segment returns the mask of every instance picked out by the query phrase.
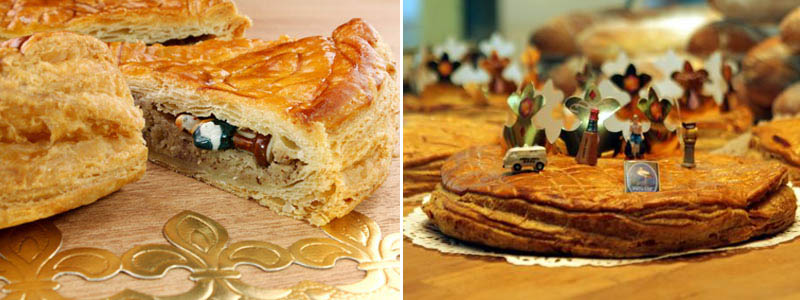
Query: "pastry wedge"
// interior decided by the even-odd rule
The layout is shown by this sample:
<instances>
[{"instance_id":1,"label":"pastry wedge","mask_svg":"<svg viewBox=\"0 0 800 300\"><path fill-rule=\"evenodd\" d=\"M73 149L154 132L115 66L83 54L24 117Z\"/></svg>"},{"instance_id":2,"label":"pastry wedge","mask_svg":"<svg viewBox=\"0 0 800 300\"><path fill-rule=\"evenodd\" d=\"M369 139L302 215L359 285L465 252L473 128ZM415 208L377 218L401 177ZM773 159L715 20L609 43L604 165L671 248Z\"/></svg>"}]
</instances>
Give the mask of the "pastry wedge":
<instances>
[{"instance_id":1,"label":"pastry wedge","mask_svg":"<svg viewBox=\"0 0 800 300\"><path fill-rule=\"evenodd\" d=\"M768 160L777 160L787 167L789 171L790 180L796 184L800 183L800 132L797 130L800 125L800 119L796 118L787 118L783 119L774 119L768 122L762 122L752 130L752 137L750 141L750 148L761 154L761 157Z\"/></svg>"},{"instance_id":2,"label":"pastry wedge","mask_svg":"<svg viewBox=\"0 0 800 300\"><path fill-rule=\"evenodd\" d=\"M147 152L141 132L144 122L141 111L134 105L129 89L106 44L92 37L62 32L36 34L28 38L13 39L0 44L0 229L48 217L95 201L142 177L146 169Z\"/></svg>"},{"instance_id":3,"label":"pastry wedge","mask_svg":"<svg viewBox=\"0 0 800 300\"><path fill-rule=\"evenodd\" d=\"M254 199L278 213L322 225L349 212L381 185L387 176L393 150L398 139L400 102L395 64L388 48L374 29L359 19L354 19L334 30L331 37L316 36L299 39L282 38L273 42L249 39L210 40L189 46L147 46L142 43L113 43L112 47L119 57L119 64L146 119L144 135L150 150L150 160L239 196Z\"/></svg>"},{"instance_id":4,"label":"pastry wedge","mask_svg":"<svg viewBox=\"0 0 800 300\"><path fill-rule=\"evenodd\" d=\"M241 36L251 24L249 18L239 15L233 2L229 0L116 0L94 1L85 0L69 1L33 1L11 0L0 2L0 40L30 35L37 32L70 31L90 35L107 42L118 41L153 43L185 43L214 37L228 39Z\"/></svg>"}]
</instances>

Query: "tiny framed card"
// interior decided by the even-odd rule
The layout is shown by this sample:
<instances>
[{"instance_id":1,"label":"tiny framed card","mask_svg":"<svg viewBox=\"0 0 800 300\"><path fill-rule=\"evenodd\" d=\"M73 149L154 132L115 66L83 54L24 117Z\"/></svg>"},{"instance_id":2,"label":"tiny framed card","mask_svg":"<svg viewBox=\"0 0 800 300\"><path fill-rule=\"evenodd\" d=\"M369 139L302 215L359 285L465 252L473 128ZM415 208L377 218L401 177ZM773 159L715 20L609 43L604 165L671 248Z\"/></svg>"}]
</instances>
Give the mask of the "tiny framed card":
<instances>
[{"instance_id":1,"label":"tiny framed card","mask_svg":"<svg viewBox=\"0 0 800 300\"><path fill-rule=\"evenodd\" d=\"M660 189L660 180L658 164L654 161L634 160L626 160L624 164L625 192L658 192Z\"/></svg>"}]
</instances>

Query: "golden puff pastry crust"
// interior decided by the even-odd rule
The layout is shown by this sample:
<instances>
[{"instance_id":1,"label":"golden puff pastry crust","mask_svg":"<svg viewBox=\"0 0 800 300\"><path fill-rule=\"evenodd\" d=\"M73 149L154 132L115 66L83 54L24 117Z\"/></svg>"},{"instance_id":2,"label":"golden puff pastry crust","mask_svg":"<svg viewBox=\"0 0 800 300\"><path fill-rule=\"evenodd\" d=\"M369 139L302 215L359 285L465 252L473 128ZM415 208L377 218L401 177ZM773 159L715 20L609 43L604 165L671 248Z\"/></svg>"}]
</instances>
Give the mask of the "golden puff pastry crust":
<instances>
[{"instance_id":1,"label":"golden puff pastry crust","mask_svg":"<svg viewBox=\"0 0 800 300\"><path fill-rule=\"evenodd\" d=\"M143 176L146 167L147 153L141 131L144 125L141 111L135 107L129 89L106 44L92 37L63 32L35 34L29 38L13 39L0 44L0 192L0 228L12 226L51 216L92 202Z\"/></svg>"},{"instance_id":2,"label":"golden puff pastry crust","mask_svg":"<svg viewBox=\"0 0 800 300\"><path fill-rule=\"evenodd\" d=\"M403 121L403 192L406 197L416 194L431 191L441 181L440 172L442 164L450 155L470 147L478 145L500 144L502 140L501 128L506 119L506 111L486 109L484 110L454 111L434 113L405 113Z\"/></svg>"},{"instance_id":3,"label":"golden puff pastry crust","mask_svg":"<svg viewBox=\"0 0 800 300\"><path fill-rule=\"evenodd\" d=\"M280 213L321 225L346 214L375 190L386 178L393 149L398 139L400 102L395 63L388 48L374 29L359 18L337 27L330 37L317 36L298 39L283 37L273 42L250 39L210 40L189 46L147 46L142 43L111 43L121 68L148 122L145 132L152 160L243 197L252 198ZM239 128L246 128L271 137L273 161L266 167L255 166L251 153L239 150L207 151L193 148L189 135L169 123L180 113L188 113L198 117L213 116Z\"/></svg>"},{"instance_id":4,"label":"golden puff pastry crust","mask_svg":"<svg viewBox=\"0 0 800 300\"><path fill-rule=\"evenodd\" d=\"M751 152L755 152L761 154L761 158L768 160L775 160L782 163L788 167L790 180L795 184L800 184L800 131L797 130L800 125L800 119L796 118L788 118L786 119L777 119L767 122L762 122L752 130L752 136L750 142Z\"/></svg>"},{"instance_id":5,"label":"golden puff pastry crust","mask_svg":"<svg viewBox=\"0 0 800 300\"><path fill-rule=\"evenodd\" d=\"M548 156L548 164L542 172L513 174L502 168L503 152L499 146L486 146L468 149L453 156L442 167L442 183L432 194L431 200L423 205L423 209L443 233L464 240L494 247L524 251L600 257L641 257L693 249L716 247L744 241L754 237L780 232L793 223L796 205L794 193L787 185L787 169L778 163L702 154L697 157L698 165L693 170L680 167L680 158L672 158L659 161L661 193L624 193L623 159L599 159L597 166L578 165L571 156Z\"/></svg>"},{"instance_id":6,"label":"golden puff pastry crust","mask_svg":"<svg viewBox=\"0 0 800 300\"><path fill-rule=\"evenodd\" d=\"M228 39L242 36L244 32L251 24L249 18L239 15L233 2L229 0L112 0L43 1L12 0L0 2L0 40L30 35L37 32L70 31L94 36L104 41L142 41L149 44L189 38L198 38L211 36Z\"/></svg>"},{"instance_id":7,"label":"golden puff pastry crust","mask_svg":"<svg viewBox=\"0 0 800 300\"><path fill-rule=\"evenodd\" d=\"M753 141L756 147L763 151L771 153L782 159L790 165L800 167L800 131L797 130L800 128L800 119L796 118L790 118L786 119L779 119L761 123L753 129Z\"/></svg>"}]
</instances>

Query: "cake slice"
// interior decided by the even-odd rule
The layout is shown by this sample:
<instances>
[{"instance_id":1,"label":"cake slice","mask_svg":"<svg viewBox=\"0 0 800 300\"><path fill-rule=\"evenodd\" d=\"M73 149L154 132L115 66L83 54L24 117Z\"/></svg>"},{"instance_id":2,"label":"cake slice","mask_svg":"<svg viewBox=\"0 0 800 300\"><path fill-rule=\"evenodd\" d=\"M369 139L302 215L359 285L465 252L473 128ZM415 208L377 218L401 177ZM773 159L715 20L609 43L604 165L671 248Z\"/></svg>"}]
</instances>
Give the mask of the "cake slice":
<instances>
[{"instance_id":1,"label":"cake slice","mask_svg":"<svg viewBox=\"0 0 800 300\"><path fill-rule=\"evenodd\" d=\"M247 17L239 15L233 2L229 0L167 0L163 1L143 0L134 1L124 0L89 1L32 1L12 0L0 2L0 40L30 35L37 32L70 31L90 35L107 42L118 41L153 43L185 43L214 37L228 39L241 36L251 23Z\"/></svg>"},{"instance_id":2,"label":"cake slice","mask_svg":"<svg viewBox=\"0 0 800 300\"><path fill-rule=\"evenodd\" d=\"M147 46L142 43L113 43L112 47L118 55L120 67L146 120L144 134L149 150L150 160L240 196L254 199L278 213L322 225L349 212L381 185L387 176L393 149L397 141L400 104L395 64L388 48L374 29L358 18L336 28L331 37L316 36L299 39L282 38L273 42L249 39L211 40L188 46Z\"/></svg>"}]
</instances>

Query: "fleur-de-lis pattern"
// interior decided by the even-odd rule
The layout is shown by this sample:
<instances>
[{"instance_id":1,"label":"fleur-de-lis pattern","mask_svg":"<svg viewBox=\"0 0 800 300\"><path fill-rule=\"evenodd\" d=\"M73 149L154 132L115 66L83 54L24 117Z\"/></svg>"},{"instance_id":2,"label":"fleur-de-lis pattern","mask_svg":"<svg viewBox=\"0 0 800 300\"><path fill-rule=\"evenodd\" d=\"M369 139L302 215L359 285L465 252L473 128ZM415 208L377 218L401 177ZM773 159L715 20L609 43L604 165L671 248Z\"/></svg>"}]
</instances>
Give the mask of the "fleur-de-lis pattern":
<instances>
[{"instance_id":1,"label":"fleur-de-lis pattern","mask_svg":"<svg viewBox=\"0 0 800 300\"><path fill-rule=\"evenodd\" d=\"M120 259L112 253L103 249L89 248L74 248L59 252L62 239L61 232L51 223L47 221L40 221L6 229L0 232L0 280L7 282L0 294L6 293L6 299L64 299L61 295L56 292L60 285L54 280L61 275L68 274L78 275L87 280L105 280L117 274L120 269Z\"/></svg>"},{"instance_id":2,"label":"fleur-de-lis pattern","mask_svg":"<svg viewBox=\"0 0 800 300\"><path fill-rule=\"evenodd\" d=\"M704 64L704 68L708 73L708 81L704 82L702 88L703 94L711 96L717 105L723 105L729 90L729 82L731 75L731 68L723 60L721 52L715 51Z\"/></svg>"},{"instance_id":3,"label":"fleur-de-lis pattern","mask_svg":"<svg viewBox=\"0 0 800 300\"><path fill-rule=\"evenodd\" d=\"M163 232L169 244L151 244L135 246L119 258L106 250L90 248L76 248L59 252L62 233L47 220L0 231L0 280L7 282L0 294L6 293L7 299L63 299L57 292L58 286L54 279L64 273L77 274L88 280L107 280L122 271L140 279L161 279L173 268L186 268L196 285L184 294L162 297L149 295L127 289L111 299L355 299L367 298L374 299L401 298L400 256L402 244L400 232L383 237L377 224L367 217L355 211L321 228L332 238L311 238L298 241L286 248L268 242L258 241L230 242L227 231L216 221L195 212L185 211L170 219L165 225ZM325 269L333 267L338 259L355 259L359 270L366 272L366 277L353 285L331 286L307 280L285 289L266 289L244 283L235 267L245 264L255 266L266 272L279 272L294 263L306 267Z\"/></svg>"},{"instance_id":4,"label":"fleur-de-lis pattern","mask_svg":"<svg viewBox=\"0 0 800 300\"><path fill-rule=\"evenodd\" d=\"M650 88L649 91L648 97L640 98L637 104L639 110L647 117L650 122L663 123L667 120L667 117L671 111L672 107L672 102L667 99L659 97L654 88Z\"/></svg>"},{"instance_id":5,"label":"fleur-de-lis pattern","mask_svg":"<svg viewBox=\"0 0 800 300\"><path fill-rule=\"evenodd\" d=\"M533 118L534 124L545 131L548 142L552 144L556 142L563 130L568 131L575 131L581 124L580 120L568 109L564 105L564 97L562 92L554 87L552 80L548 80L541 91L535 92L544 96L544 105L537 114Z\"/></svg>"},{"instance_id":6,"label":"fleur-de-lis pattern","mask_svg":"<svg viewBox=\"0 0 800 300\"><path fill-rule=\"evenodd\" d=\"M507 98L507 102L516 119L513 125L504 127L503 133L506 142L509 147L519 147L527 145L530 146L534 145L538 130L532 123L532 119L544 105L544 99L543 95L537 95L532 84L527 84L521 93L513 93Z\"/></svg>"},{"instance_id":7,"label":"fleur-de-lis pattern","mask_svg":"<svg viewBox=\"0 0 800 300\"><path fill-rule=\"evenodd\" d=\"M672 79L682 86L684 90L684 96L679 101L680 105L690 110L695 110L701 106L702 102L702 91L704 84L708 81L709 73L704 69L695 70L689 61L685 61L682 70L671 75Z\"/></svg>"},{"instance_id":8,"label":"fleur-de-lis pattern","mask_svg":"<svg viewBox=\"0 0 800 300\"><path fill-rule=\"evenodd\" d=\"M601 94L601 90L590 84L588 84L583 97L572 96L565 101L565 106L569 109L583 121L587 121L591 108L597 108L600 112L601 120L617 111L623 105L623 101L626 103L630 100L620 100L621 97L605 97ZM586 128L586 122L580 127L582 128ZM603 81L601 85L607 84L607 81Z\"/></svg>"},{"instance_id":9,"label":"fleur-de-lis pattern","mask_svg":"<svg viewBox=\"0 0 800 300\"><path fill-rule=\"evenodd\" d=\"M649 84L652 78L649 74L637 72L636 68L634 64L629 64L624 73L625 74L613 74L610 78L613 83L619 88L627 92L632 98L639 93L639 90Z\"/></svg>"},{"instance_id":10,"label":"fleur-de-lis pattern","mask_svg":"<svg viewBox=\"0 0 800 300\"><path fill-rule=\"evenodd\" d=\"M450 83L453 75L459 68L462 65L461 60L465 57L468 52L468 46L467 44L452 37L449 37L441 44L434 46L432 51L434 56L433 60L429 61L427 65L430 70L436 73L440 82Z\"/></svg>"}]
</instances>

